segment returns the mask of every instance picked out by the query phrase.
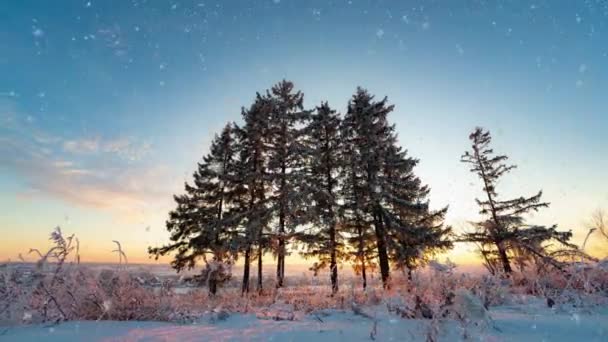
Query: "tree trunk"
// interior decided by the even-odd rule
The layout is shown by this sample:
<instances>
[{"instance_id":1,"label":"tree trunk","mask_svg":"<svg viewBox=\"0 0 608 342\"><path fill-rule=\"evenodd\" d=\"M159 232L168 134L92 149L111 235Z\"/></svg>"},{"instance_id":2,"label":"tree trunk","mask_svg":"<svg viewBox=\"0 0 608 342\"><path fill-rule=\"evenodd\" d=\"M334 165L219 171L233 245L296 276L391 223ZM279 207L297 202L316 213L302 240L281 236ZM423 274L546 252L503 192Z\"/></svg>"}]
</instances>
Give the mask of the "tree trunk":
<instances>
[{"instance_id":1,"label":"tree trunk","mask_svg":"<svg viewBox=\"0 0 608 342\"><path fill-rule=\"evenodd\" d=\"M260 293L263 289L263 274L262 276L263 270L263 264L262 260L263 252L263 248L264 247L260 246L258 252L258 280L257 289Z\"/></svg>"},{"instance_id":2,"label":"tree trunk","mask_svg":"<svg viewBox=\"0 0 608 342\"><path fill-rule=\"evenodd\" d=\"M285 249L285 241L283 236L284 232L284 216L282 211L279 218L279 236L278 241L277 272L276 287L278 288L283 287L284 273Z\"/></svg>"},{"instance_id":3,"label":"tree trunk","mask_svg":"<svg viewBox=\"0 0 608 342\"><path fill-rule=\"evenodd\" d=\"M380 210L378 207L375 210L374 217L375 235L376 235L379 263L383 287L386 288L388 287L388 283L390 272L388 256L385 237L385 232Z\"/></svg>"},{"instance_id":4,"label":"tree trunk","mask_svg":"<svg viewBox=\"0 0 608 342\"><path fill-rule=\"evenodd\" d=\"M279 288L283 286L284 277L285 255L285 239L284 235L285 231L286 201L286 196L285 192L286 190L286 166L284 160L281 167L281 174L280 195L279 214L278 245L277 270L277 274L276 287Z\"/></svg>"},{"instance_id":5,"label":"tree trunk","mask_svg":"<svg viewBox=\"0 0 608 342\"><path fill-rule=\"evenodd\" d=\"M329 233L330 241L330 277L332 289L332 295L338 292L338 283L337 260L337 256L336 225L336 221L333 207L335 202L333 192L333 181L331 171L331 161L328 155L330 149L329 144L329 140L327 139L325 144L326 158L325 162L327 166L326 171L326 177L327 191L330 196L330 203L329 201L328 206L330 221ZM328 136L327 131L325 136Z\"/></svg>"},{"instance_id":6,"label":"tree trunk","mask_svg":"<svg viewBox=\"0 0 608 342\"><path fill-rule=\"evenodd\" d=\"M362 256L361 259L361 269L363 284L362 283L363 290L366 290L367 284L366 268L365 261L365 256Z\"/></svg>"},{"instance_id":7,"label":"tree trunk","mask_svg":"<svg viewBox=\"0 0 608 342\"><path fill-rule=\"evenodd\" d=\"M208 284L209 289L209 293L211 296L215 296L217 292L217 280L213 278L210 278Z\"/></svg>"},{"instance_id":8,"label":"tree trunk","mask_svg":"<svg viewBox=\"0 0 608 342\"><path fill-rule=\"evenodd\" d=\"M497 244L500 259L503 266L504 271L507 275L513 272L510 264L510 262L505 249L501 244Z\"/></svg>"},{"instance_id":9,"label":"tree trunk","mask_svg":"<svg viewBox=\"0 0 608 342\"><path fill-rule=\"evenodd\" d=\"M249 288L250 266L250 261L251 247L248 247L245 252L244 261L244 267L242 285L242 294L247 293L249 292Z\"/></svg>"},{"instance_id":10,"label":"tree trunk","mask_svg":"<svg viewBox=\"0 0 608 342\"><path fill-rule=\"evenodd\" d=\"M332 289L332 295L338 292L338 275L337 271L336 248L336 240L335 223L332 223L330 229L330 244L331 248L330 257L330 277Z\"/></svg>"},{"instance_id":11,"label":"tree trunk","mask_svg":"<svg viewBox=\"0 0 608 342\"><path fill-rule=\"evenodd\" d=\"M474 151L482 177L484 184L484 189L486 193L490 207L493 220L496 226L495 231L496 232L492 232L495 237L500 233L504 233L504 228L502 227L498 218L497 212L492 194L489 190L489 183L484 166L480 160L480 156L479 151L477 146L473 146ZM496 243L498 250L500 259L503 266L503 269L506 274L510 274L512 270L506 251L504 247L500 241Z\"/></svg>"}]
</instances>

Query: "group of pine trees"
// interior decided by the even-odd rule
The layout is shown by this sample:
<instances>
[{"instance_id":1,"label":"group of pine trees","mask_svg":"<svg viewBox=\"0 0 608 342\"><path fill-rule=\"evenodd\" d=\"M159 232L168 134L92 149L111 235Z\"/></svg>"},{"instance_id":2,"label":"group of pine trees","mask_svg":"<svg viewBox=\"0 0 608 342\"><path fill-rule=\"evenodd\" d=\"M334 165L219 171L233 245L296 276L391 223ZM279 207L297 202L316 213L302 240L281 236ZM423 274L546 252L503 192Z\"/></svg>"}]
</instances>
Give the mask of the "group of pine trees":
<instances>
[{"instance_id":1,"label":"group of pine trees","mask_svg":"<svg viewBox=\"0 0 608 342\"><path fill-rule=\"evenodd\" d=\"M208 280L210 292L214 293L226 272L225 267L238 258L244 258L242 292L249 292L251 265L257 261L257 289L262 289L264 255L271 253L276 259L276 287L284 286L286 259L292 245L300 245L303 256L319 258L318 266L329 268L333 292L338 291L338 264L349 260L355 265L365 288L369 270L378 265L383 283L388 284L391 266L410 270L424 264L432 253L451 248L451 228L442 224L447 208L436 211L430 209L428 198L429 190L413 172L418 160L411 157L398 144L395 127L389 123L387 116L394 108L385 99L378 101L364 89L359 88L349 101L346 114L342 116L324 102L313 110L304 109L302 93L295 90L292 82L282 81L263 94L258 93L250 107L242 109L242 124L229 123L213 141L209 153L202 160L193 176L193 184L185 183L185 194L174 196L177 207L171 212L167 225L171 241L167 246L149 249L151 254L157 256L174 253L173 267L179 270L192 267L202 259L206 268L201 276Z\"/></svg>"},{"instance_id":2,"label":"group of pine trees","mask_svg":"<svg viewBox=\"0 0 608 342\"><path fill-rule=\"evenodd\" d=\"M430 189L413 173L418 161L399 145L395 128L387 118L394 108L385 98L378 101L366 90L358 88L347 104L347 111L343 116L324 102L312 110L304 109L304 96L290 81L281 81L263 94L258 93L250 107L242 109L242 123L230 123L216 136L193 176L193 184L185 183L185 194L173 196L177 205L166 224L171 244L149 249L150 255L159 256L174 253L172 266L179 271L193 267L202 259L206 267L199 277L207 283L211 294L216 294L218 285L230 276L228 268L239 258L243 259L242 293L250 292L251 265L257 262L257 290L263 290L263 255L272 254L276 261L276 287L283 287L285 277L286 259L292 246L298 245L303 256L317 258L315 270L328 267L333 294L338 290L338 264L351 261L365 289L369 272L378 268L384 286L388 286L391 268L409 272L427 263L433 254L450 249L454 243L452 228L443 224L447 209L431 210L428 198ZM522 215L548 205L540 201L540 195L498 202L495 187L496 179L513 168L503 164L504 156L492 157L489 133L478 128L471 136L474 151L462 157L482 179L488 200L478 202L488 219L476 225L476 231L463 236L464 240L478 244L487 264L495 271L499 264L507 274L512 271L510 262L514 257L557 262L543 244L552 238L574 248L568 241L572 234L556 232L555 227L524 227Z\"/></svg>"}]
</instances>

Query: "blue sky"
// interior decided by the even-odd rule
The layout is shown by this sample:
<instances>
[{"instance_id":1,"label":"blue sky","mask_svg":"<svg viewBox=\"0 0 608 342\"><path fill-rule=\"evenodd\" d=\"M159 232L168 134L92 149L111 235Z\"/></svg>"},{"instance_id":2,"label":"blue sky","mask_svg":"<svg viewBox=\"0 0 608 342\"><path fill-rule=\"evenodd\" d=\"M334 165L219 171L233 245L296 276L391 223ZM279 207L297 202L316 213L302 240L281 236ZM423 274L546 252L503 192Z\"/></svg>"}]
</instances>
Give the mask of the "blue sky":
<instances>
[{"instance_id":1,"label":"blue sky","mask_svg":"<svg viewBox=\"0 0 608 342\"><path fill-rule=\"evenodd\" d=\"M133 260L146 261L145 247L166 241L163 223L171 206L171 194L179 192L213 136L227 120L240 120L240 107L248 105L255 94L283 78L291 79L305 94L305 103L309 108L326 99L341 112L357 86L363 86L397 106L391 120L396 123L402 145L422 161L417 173L432 187L431 202L436 206L450 205L449 222L460 229L477 216L474 198L480 195L478 182L458 159L468 147L467 134L478 124L493 131L496 150L507 154L520 167L501 183L500 193L507 195L531 194L542 188L551 207L533 217L534 222L574 229L580 241L585 233L584 220L597 207L608 207L606 148L608 144L608 3L604 1L475 1L453 2L427 1L76 1L8 1L0 4L0 164L1 208L0 227L8 241L0 252L0 259L15 258L17 253L46 244L47 233L58 224L80 236L85 248L84 259L111 260L112 239L120 239ZM459 247L453 258L467 254L469 247Z\"/></svg>"}]
</instances>

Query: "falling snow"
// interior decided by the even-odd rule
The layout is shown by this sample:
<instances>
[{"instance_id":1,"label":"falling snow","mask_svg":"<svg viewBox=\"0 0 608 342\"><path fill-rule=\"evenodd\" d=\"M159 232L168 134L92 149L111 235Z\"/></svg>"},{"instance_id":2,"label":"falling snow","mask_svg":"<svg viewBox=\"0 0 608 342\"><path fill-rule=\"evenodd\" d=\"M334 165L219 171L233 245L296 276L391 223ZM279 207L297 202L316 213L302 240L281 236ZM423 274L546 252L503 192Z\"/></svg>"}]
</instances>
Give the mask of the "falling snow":
<instances>
[{"instance_id":1,"label":"falling snow","mask_svg":"<svg viewBox=\"0 0 608 342\"><path fill-rule=\"evenodd\" d=\"M42 29L38 28L34 28L32 32L33 36L37 38L39 38L43 36L44 35L44 31Z\"/></svg>"},{"instance_id":2,"label":"falling snow","mask_svg":"<svg viewBox=\"0 0 608 342\"><path fill-rule=\"evenodd\" d=\"M456 47L458 54L462 56L463 54L464 56L464 50L460 44L456 44Z\"/></svg>"},{"instance_id":3,"label":"falling snow","mask_svg":"<svg viewBox=\"0 0 608 342\"><path fill-rule=\"evenodd\" d=\"M312 9L312 15L315 20L319 21L321 18L321 10L319 9Z\"/></svg>"},{"instance_id":4,"label":"falling snow","mask_svg":"<svg viewBox=\"0 0 608 342\"><path fill-rule=\"evenodd\" d=\"M585 73L587 70L587 65L585 64L581 64L578 69L579 71L579 73Z\"/></svg>"}]
</instances>

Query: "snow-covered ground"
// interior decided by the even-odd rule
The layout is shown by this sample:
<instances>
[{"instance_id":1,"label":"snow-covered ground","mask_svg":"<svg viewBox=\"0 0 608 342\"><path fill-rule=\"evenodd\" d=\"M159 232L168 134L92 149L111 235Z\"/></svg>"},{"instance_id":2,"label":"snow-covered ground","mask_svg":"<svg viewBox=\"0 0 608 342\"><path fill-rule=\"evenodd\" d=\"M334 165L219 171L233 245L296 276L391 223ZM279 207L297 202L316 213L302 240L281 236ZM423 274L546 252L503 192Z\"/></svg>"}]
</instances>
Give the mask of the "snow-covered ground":
<instances>
[{"instance_id":1,"label":"snow-covered ground","mask_svg":"<svg viewBox=\"0 0 608 342\"><path fill-rule=\"evenodd\" d=\"M34 325L0 329L0 341L179 341L316 341L383 341L425 341L432 320L403 319L389 313L379 305L375 308L367 308L366 312L376 318L367 318L349 311L327 310L289 320L264 319L252 314L231 314L224 320L212 322L205 318L195 323L185 324L127 321L84 321L68 322L53 326ZM484 328L473 326L467 328L470 341L608 341L608 307L593 314L582 314L560 313L534 303L527 305L501 306L491 309L490 313L493 323ZM439 323L439 341L454 341L463 340L463 327L454 321Z\"/></svg>"}]
</instances>

